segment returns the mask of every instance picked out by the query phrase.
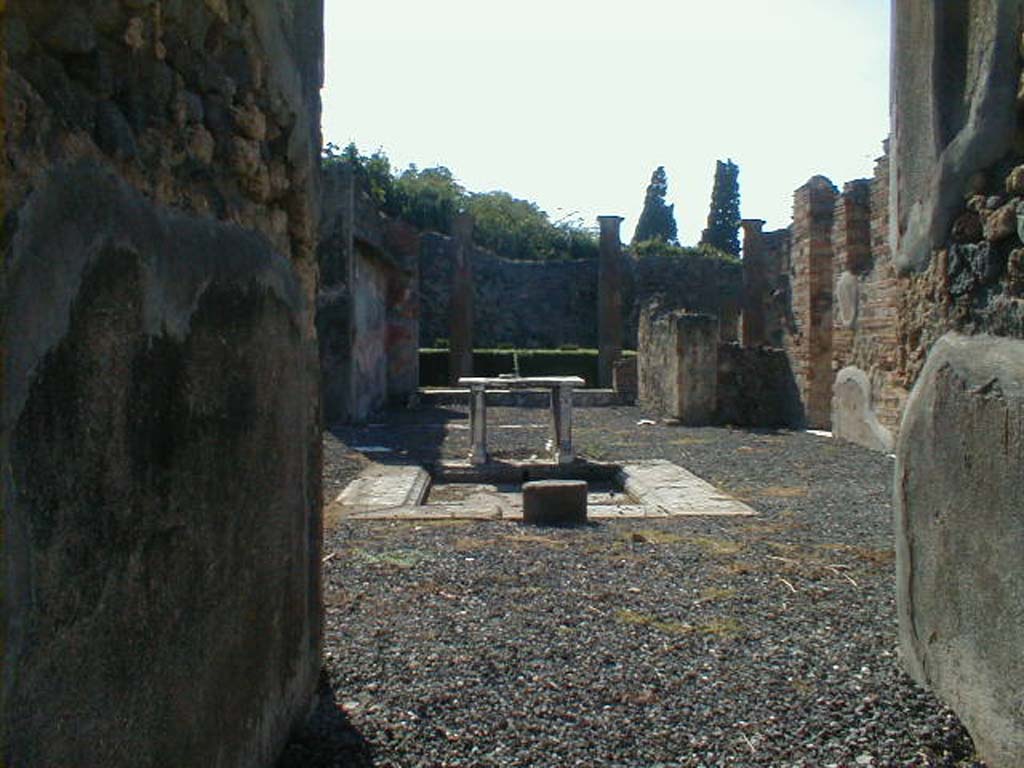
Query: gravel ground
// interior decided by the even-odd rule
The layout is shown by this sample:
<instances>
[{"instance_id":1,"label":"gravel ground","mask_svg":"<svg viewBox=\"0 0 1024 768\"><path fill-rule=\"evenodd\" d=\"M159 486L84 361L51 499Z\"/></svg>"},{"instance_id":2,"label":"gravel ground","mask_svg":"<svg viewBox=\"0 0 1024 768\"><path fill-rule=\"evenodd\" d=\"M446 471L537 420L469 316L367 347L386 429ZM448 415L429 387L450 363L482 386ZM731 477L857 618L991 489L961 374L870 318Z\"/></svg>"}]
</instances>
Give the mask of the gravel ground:
<instances>
[{"instance_id":1,"label":"gravel ground","mask_svg":"<svg viewBox=\"0 0 1024 768\"><path fill-rule=\"evenodd\" d=\"M538 529L507 522L338 522L325 532L325 668L319 706L280 762L280 767L367 766L975 766L971 741L954 716L904 674L897 660L891 517L892 459L845 443L801 433L636 425L644 415L634 408L577 409L576 445L587 457L604 460L662 458L677 462L758 509L758 518L613 521L572 529ZM409 460L427 462L468 452L467 415L456 408L390 413L385 423L325 435L325 496L329 501L366 462L353 447L390 446ZM490 409L491 447L498 455L523 457L540 451L547 434L544 410ZM502 429L505 424L537 424L524 429Z\"/></svg>"}]
</instances>

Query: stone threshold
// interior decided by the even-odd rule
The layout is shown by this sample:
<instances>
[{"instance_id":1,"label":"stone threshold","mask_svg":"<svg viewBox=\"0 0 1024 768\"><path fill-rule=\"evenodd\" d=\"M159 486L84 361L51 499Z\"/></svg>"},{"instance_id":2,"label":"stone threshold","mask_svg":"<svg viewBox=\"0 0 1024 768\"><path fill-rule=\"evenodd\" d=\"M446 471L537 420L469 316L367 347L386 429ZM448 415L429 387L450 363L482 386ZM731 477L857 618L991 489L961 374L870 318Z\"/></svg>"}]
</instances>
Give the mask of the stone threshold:
<instances>
[{"instance_id":1,"label":"stone threshold","mask_svg":"<svg viewBox=\"0 0 1024 768\"><path fill-rule=\"evenodd\" d=\"M443 462L434 467L433 482L506 485L541 479L582 479L594 482L615 482L635 503L628 504L588 503L588 519L668 518L702 516L750 516L758 514L755 510L674 463L662 460L613 464L581 461L570 465L536 462L496 462L477 467L465 462ZM416 465L374 464L365 469L342 492L328 508L326 515L333 519L394 519L417 520L446 519L481 520L522 520L522 509L516 493L495 493L496 501L424 504L432 478L425 469Z\"/></svg>"}]
</instances>

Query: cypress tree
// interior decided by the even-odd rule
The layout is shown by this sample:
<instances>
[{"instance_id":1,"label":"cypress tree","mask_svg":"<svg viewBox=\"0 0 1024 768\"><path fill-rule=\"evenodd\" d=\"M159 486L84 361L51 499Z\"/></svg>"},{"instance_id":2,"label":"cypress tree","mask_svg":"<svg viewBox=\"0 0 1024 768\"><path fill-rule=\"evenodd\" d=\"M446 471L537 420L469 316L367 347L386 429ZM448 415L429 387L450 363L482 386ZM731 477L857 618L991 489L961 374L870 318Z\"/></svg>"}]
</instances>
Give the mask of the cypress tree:
<instances>
[{"instance_id":1,"label":"cypress tree","mask_svg":"<svg viewBox=\"0 0 1024 768\"><path fill-rule=\"evenodd\" d=\"M707 226L703 233L702 242L738 257L740 250L738 231L740 226L740 197L738 179L739 167L730 160L717 162Z\"/></svg>"},{"instance_id":2,"label":"cypress tree","mask_svg":"<svg viewBox=\"0 0 1024 768\"><path fill-rule=\"evenodd\" d=\"M647 188L643 209L639 218L632 242L635 243L653 239L672 244L677 244L677 229L674 217L674 206L665 204L665 198L667 191L667 177L663 166L659 166L652 174L651 181Z\"/></svg>"}]
</instances>

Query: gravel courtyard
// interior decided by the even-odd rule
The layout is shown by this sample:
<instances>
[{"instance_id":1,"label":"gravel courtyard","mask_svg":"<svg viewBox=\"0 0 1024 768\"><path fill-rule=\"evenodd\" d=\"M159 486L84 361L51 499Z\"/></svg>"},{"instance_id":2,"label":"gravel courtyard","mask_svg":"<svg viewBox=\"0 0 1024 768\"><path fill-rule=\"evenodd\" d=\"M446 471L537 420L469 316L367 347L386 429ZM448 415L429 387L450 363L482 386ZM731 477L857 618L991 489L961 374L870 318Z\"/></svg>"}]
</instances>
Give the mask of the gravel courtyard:
<instances>
[{"instance_id":1,"label":"gravel courtyard","mask_svg":"<svg viewBox=\"0 0 1024 768\"><path fill-rule=\"evenodd\" d=\"M974 766L972 744L955 717L901 672L897 656L891 509L892 458L807 433L638 425L645 416L638 408L577 408L575 434L579 453L600 460L664 458L676 462L758 510L755 518L609 521L572 529L541 529L508 522L418 522L326 520L324 544L324 670L319 707L288 748L279 768L334 766L864 766ZM423 463L466 455L469 445L466 411L456 407L391 412L382 423L325 432L324 499L328 504L369 459L382 456ZM543 454L548 413L540 409L491 408L489 445L500 458Z\"/></svg>"}]
</instances>

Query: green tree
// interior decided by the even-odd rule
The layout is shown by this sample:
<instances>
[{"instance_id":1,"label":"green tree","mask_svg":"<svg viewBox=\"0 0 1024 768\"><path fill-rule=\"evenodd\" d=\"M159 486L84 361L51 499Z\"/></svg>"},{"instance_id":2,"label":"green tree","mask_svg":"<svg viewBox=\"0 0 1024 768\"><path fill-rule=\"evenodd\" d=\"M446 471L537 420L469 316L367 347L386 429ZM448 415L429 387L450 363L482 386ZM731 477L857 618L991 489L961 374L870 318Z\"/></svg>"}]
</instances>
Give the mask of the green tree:
<instances>
[{"instance_id":1,"label":"green tree","mask_svg":"<svg viewBox=\"0 0 1024 768\"><path fill-rule=\"evenodd\" d=\"M363 181L371 196L378 205L386 207L393 196L393 176L389 160L382 148L378 148L371 156L362 155L353 141L343 149L329 142L325 146L322 152L322 162L325 167L336 165L346 165L352 168L354 174Z\"/></svg>"},{"instance_id":2,"label":"green tree","mask_svg":"<svg viewBox=\"0 0 1024 768\"><path fill-rule=\"evenodd\" d=\"M667 193L667 176L663 166L659 166L653 173L646 191L644 205L636 227L632 242L636 243L653 239L672 244L677 243L677 228L674 216L674 206L665 204L665 197Z\"/></svg>"},{"instance_id":3,"label":"green tree","mask_svg":"<svg viewBox=\"0 0 1024 768\"><path fill-rule=\"evenodd\" d=\"M730 160L724 162L717 161L707 225L700 241L737 257L740 251L739 233L740 221L740 196L738 179L739 167Z\"/></svg>"},{"instance_id":4,"label":"green tree","mask_svg":"<svg viewBox=\"0 0 1024 768\"><path fill-rule=\"evenodd\" d=\"M507 258L526 260L549 260L565 258L591 258L597 255L598 247L595 235L577 222L561 222L553 224L546 213L532 202L515 198L506 192L496 191L470 195L466 208L475 219L474 239L477 243Z\"/></svg>"},{"instance_id":5,"label":"green tree","mask_svg":"<svg viewBox=\"0 0 1024 768\"><path fill-rule=\"evenodd\" d=\"M475 217L474 242L507 258L526 260L544 260L566 258L597 258L598 241L595 231L577 220L553 222L535 203L516 198L506 192L470 193L461 186L448 168L441 166L421 170L413 164L397 176L393 171L389 159L381 148L369 156L361 154L353 142L343 149L329 142L322 153L323 166L348 165L363 182L380 209L391 216L401 218L421 229L450 234L456 212L466 209Z\"/></svg>"},{"instance_id":6,"label":"green tree","mask_svg":"<svg viewBox=\"0 0 1024 768\"><path fill-rule=\"evenodd\" d=\"M466 193L448 168L441 166L420 170L412 163L395 181L393 187L393 198L386 207L388 211L425 230L432 230L448 234L452 232L452 223L456 214L465 203Z\"/></svg>"}]
</instances>

